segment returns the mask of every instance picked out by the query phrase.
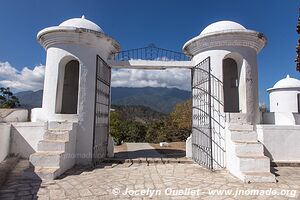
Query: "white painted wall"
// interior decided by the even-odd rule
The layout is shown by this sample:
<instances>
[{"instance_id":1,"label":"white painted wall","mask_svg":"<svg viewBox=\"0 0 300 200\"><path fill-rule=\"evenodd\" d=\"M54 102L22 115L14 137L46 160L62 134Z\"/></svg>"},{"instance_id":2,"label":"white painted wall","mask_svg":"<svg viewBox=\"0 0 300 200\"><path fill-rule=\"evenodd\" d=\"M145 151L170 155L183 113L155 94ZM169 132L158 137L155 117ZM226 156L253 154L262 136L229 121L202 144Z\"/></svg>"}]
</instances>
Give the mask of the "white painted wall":
<instances>
[{"instance_id":1,"label":"white painted wall","mask_svg":"<svg viewBox=\"0 0 300 200\"><path fill-rule=\"evenodd\" d=\"M265 148L264 154L270 158L275 162L300 162L300 147L299 143L300 139L300 126L298 125L291 126L285 125L256 125L257 129L258 137L259 141L263 143Z\"/></svg>"},{"instance_id":2,"label":"white painted wall","mask_svg":"<svg viewBox=\"0 0 300 200\"><path fill-rule=\"evenodd\" d=\"M33 108L31 111L31 122L43 122L47 121L47 116L43 109L44 108ZM78 115L76 114L56 114L52 116L55 118L51 119L60 122L67 121L77 123L78 121Z\"/></svg>"},{"instance_id":3,"label":"white painted wall","mask_svg":"<svg viewBox=\"0 0 300 200\"><path fill-rule=\"evenodd\" d=\"M38 142L43 139L43 136L46 130L47 126L47 124L43 122L13 122L11 126L11 140L10 153L15 154L17 154L24 158L29 158L29 156L37 151Z\"/></svg>"},{"instance_id":4,"label":"white painted wall","mask_svg":"<svg viewBox=\"0 0 300 200\"><path fill-rule=\"evenodd\" d=\"M238 158L237 158L235 150L235 146L233 142L232 141L231 136L231 132L228 127L229 127L229 123L226 123L225 129L226 135L225 133L226 149L226 168L230 173L239 178L242 179L242 174L240 170Z\"/></svg>"},{"instance_id":5,"label":"white painted wall","mask_svg":"<svg viewBox=\"0 0 300 200\"><path fill-rule=\"evenodd\" d=\"M108 143L107 152L107 156L110 158L114 157L114 142L113 138L109 133Z\"/></svg>"},{"instance_id":6,"label":"white painted wall","mask_svg":"<svg viewBox=\"0 0 300 200\"><path fill-rule=\"evenodd\" d=\"M10 146L10 138L11 128L11 124L7 123L0 123L0 162L4 160L9 154Z\"/></svg>"},{"instance_id":7,"label":"white painted wall","mask_svg":"<svg viewBox=\"0 0 300 200\"><path fill-rule=\"evenodd\" d=\"M186 140L186 157L188 158L192 158L192 135L190 135Z\"/></svg>"},{"instance_id":8,"label":"white painted wall","mask_svg":"<svg viewBox=\"0 0 300 200\"><path fill-rule=\"evenodd\" d=\"M270 112L280 112L293 113L291 112L297 113L298 111L298 105L297 94L299 94L300 93L300 89L298 88L295 89L278 89L270 91L270 96L269 94L270 102Z\"/></svg>"}]
</instances>

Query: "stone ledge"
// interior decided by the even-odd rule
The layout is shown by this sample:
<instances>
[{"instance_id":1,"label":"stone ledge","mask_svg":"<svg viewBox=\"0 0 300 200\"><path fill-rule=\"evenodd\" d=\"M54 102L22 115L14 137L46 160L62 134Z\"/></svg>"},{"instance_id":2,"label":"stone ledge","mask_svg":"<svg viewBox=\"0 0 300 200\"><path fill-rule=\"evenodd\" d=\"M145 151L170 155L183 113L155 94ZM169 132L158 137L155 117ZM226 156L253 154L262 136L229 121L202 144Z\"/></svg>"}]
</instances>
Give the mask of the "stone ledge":
<instances>
[{"instance_id":1,"label":"stone ledge","mask_svg":"<svg viewBox=\"0 0 300 200\"><path fill-rule=\"evenodd\" d=\"M46 122L12 122L11 124L16 127L41 127L46 126Z\"/></svg>"},{"instance_id":2,"label":"stone ledge","mask_svg":"<svg viewBox=\"0 0 300 200\"><path fill-rule=\"evenodd\" d=\"M141 163L152 164L156 164L161 163L159 164L176 163L193 164L194 162L193 160L184 158L183 159L181 158L143 158L129 159L111 158L106 158L102 160L102 163L115 163L119 164L126 163Z\"/></svg>"},{"instance_id":3,"label":"stone ledge","mask_svg":"<svg viewBox=\"0 0 300 200\"><path fill-rule=\"evenodd\" d=\"M300 167L300 161L298 162L290 161L292 162L284 161L271 161L271 167Z\"/></svg>"},{"instance_id":4,"label":"stone ledge","mask_svg":"<svg viewBox=\"0 0 300 200\"><path fill-rule=\"evenodd\" d=\"M29 120L28 115L28 110L26 109L0 109L0 122L25 122Z\"/></svg>"}]
</instances>

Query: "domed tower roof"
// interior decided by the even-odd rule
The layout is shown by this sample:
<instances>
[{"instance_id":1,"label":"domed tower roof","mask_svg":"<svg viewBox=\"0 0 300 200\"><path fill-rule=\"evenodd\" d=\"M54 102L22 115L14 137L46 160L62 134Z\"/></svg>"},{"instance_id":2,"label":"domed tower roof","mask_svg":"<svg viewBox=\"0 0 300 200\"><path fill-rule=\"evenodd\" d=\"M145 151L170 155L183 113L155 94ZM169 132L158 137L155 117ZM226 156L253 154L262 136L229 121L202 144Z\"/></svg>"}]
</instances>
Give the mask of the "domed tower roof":
<instances>
[{"instance_id":1,"label":"domed tower roof","mask_svg":"<svg viewBox=\"0 0 300 200\"><path fill-rule=\"evenodd\" d=\"M85 19L84 15L80 18L74 18L67 20L63 22L58 26L63 27L69 27L82 28L91 30L99 32L104 33L102 29L96 24L93 22L89 20Z\"/></svg>"},{"instance_id":2,"label":"domed tower roof","mask_svg":"<svg viewBox=\"0 0 300 200\"><path fill-rule=\"evenodd\" d=\"M274 88L271 88L267 90L268 92L278 89L288 89L295 88L300 89L300 80L293 78L291 78L288 74L287 77L283 79L278 81L273 87Z\"/></svg>"},{"instance_id":3,"label":"domed tower roof","mask_svg":"<svg viewBox=\"0 0 300 200\"><path fill-rule=\"evenodd\" d=\"M245 27L238 23L233 21L223 20L224 21L219 21L211 24L206 27L199 35L191 39L184 44L183 49L184 53L190 56L194 56L200 53L213 48L219 48L231 46L236 47L245 47L254 49L258 53L265 45L267 40L265 36L261 33L251 30L246 29Z\"/></svg>"},{"instance_id":4,"label":"domed tower roof","mask_svg":"<svg viewBox=\"0 0 300 200\"><path fill-rule=\"evenodd\" d=\"M110 56L114 53L120 51L120 46L118 42L111 37L105 34L102 29L98 25L82 16L81 18L75 18L69 19L63 22L57 26L47 27L37 33L37 39L44 48L47 49L52 46L56 44L62 44L60 43L67 44L79 44L91 47L100 49L104 48L109 52Z\"/></svg>"},{"instance_id":5,"label":"domed tower roof","mask_svg":"<svg viewBox=\"0 0 300 200\"><path fill-rule=\"evenodd\" d=\"M224 20L226 21L219 21L211 24L206 27L200 34L201 35L217 32L221 31L234 30L246 30L246 28L240 24L232 21L228 21Z\"/></svg>"}]
</instances>

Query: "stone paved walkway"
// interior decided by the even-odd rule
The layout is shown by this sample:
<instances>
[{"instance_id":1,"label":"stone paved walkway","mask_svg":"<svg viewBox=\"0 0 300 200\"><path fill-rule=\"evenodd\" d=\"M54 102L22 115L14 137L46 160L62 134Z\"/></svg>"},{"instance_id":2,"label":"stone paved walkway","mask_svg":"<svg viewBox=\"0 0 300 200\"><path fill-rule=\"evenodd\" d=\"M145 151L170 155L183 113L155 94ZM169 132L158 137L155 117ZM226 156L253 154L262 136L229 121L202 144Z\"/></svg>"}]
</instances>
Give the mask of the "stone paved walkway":
<instances>
[{"instance_id":1,"label":"stone paved walkway","mask_svg":"<svg viewBox=\"0 0 300 200\"><path fill-rule=\"evenodd\" d=\"M225 171L210 172L196 164L153 164L149 166L142 164L135 164L131 165L128 163L117 165L100 166L96 169L90 169L75 168L67 172L64 176L57 180L53 181L42 181L32 174L32 168L28 168L29 162L23 159L17 166L9 180L0 190L0 199L37 199L35 198L44 199L99 199L103 200L122 199L138 200L155 199L161 199L165 200L172 199L241 199L299 199L300 185L300 167L281 167L276 169L278 176L279 183L259 184L244 184L229 174ZM292 190L297 191L298 197L277 196L275 195L270 196L266 195L256 196L237 196L229 195L229 192L241 191L248 192L254 190L283 192L286 190ZM209 195L209 192L218 191L227 191L227 195ZM174 193L184 192L186 189L185 195L177 195ZM130 194L122 194L129 190ZM156 192L152 196L150 191ZM142 191L146 194L141 195ZM168 193L174 192L173 195ZM194 191L193 196L191 191Z\"/></svg>"}]
</instances>

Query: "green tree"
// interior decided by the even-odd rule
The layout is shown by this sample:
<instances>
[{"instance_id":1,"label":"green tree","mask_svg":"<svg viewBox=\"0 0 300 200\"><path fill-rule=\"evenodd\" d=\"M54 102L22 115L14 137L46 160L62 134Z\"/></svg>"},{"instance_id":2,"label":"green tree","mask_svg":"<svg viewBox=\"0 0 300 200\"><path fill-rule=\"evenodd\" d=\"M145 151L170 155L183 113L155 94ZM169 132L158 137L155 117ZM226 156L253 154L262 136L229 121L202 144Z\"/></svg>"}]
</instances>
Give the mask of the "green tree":
<instances>
[{"instance_id":1,"label":"green tree","mask_svg":"<svg viewBox=\"0 0 300 200\"><path fill-rule=\"evenodd\" d=\"M180 129L190 129L191 131L192 125L192 101L191 99L182 103L178 103L173 111L170 115L170 117L173 123Z\"/></svg>"},{"instance_id":2,"label":"green tree","mask_svg":"<svg viewBox=\"0 0 300 200\"><path fill-rule=\"evenodd\" d=\"M120 113L116 112L111 112L110 117L110 133L114 139L118 146L119 145L123 142L121 141L128 142L144 142L145 140L146 130L146 126L141 123L132 121L125 120L121 118Z\"/></svg>"},{"instance_id":3,"label":"green tree","mask_svg":"<svg viewBox=\"0 0 300 200\"><path fill-rule=\"evenodd\" d=\"M2 87L0 89L0 108L14 108L21 105L20 104L20 103L17 97L13 95L13 93L11 92L9 87L6 88Z\"/></svg>"},{"instance_id":4,"label":"green tree","mask_svg":"<svg viewBox=\"0 0 300 200\"><path fill-rule=\"evenodd\" d=\"M123 128L122 121L121 121L118 113L116 112L111 112L110 115L110 133L111 135L114 139L118 146L119 145L122 143L122 142L126 137L124 133Z\"/></svg>"},{"instance_id":5,"label":"green tree","mask_svg":"<svg viewBox=\"0 0 300 200\"><path fill-rule=\"evenodd\" d=\"M160 121L156 121L150 124L149 124L146 135L145 140L146 142L155 143L161 142L163 141L167 141L167 134L166 125L164 120L158 120Z\"/></svg>"},{"instance_id":6,"label":"green tree","mask_svg":"<svg viewBox=\"0 0 300 200\"><path fill-rule=\"evenodd\" d=\"M167 137L169 141L184 141L191 134L192 126L192 101L191 99L182 103L178 103L175 107L173 111L170 113L168 121L168 127L166 128L168 131L168 135Z\"/></svg>"},{"instance_id":7,"label":"green tree","mask_svg":"<svg viewBox=\"0 0 300 200\"><path fill-rule=\"evenodd\" d=\"M127 136L126 141L131 142L145 142L146 130L146 126L144 124L137 122L131 121L127 121Z\"/></svg>"}]
</instances>

